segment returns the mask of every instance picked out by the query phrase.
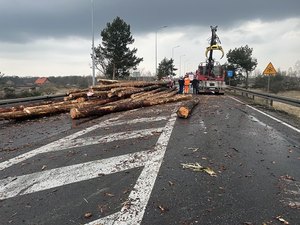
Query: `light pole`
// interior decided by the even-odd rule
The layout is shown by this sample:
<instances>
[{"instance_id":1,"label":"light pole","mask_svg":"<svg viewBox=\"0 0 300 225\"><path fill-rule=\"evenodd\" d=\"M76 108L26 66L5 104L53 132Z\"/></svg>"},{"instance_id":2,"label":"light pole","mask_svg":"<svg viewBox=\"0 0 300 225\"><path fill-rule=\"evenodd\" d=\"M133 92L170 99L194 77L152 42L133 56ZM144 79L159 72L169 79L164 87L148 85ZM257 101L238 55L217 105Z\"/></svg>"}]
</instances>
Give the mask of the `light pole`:
<instances>
[{"instance_id":1,"label":"light pole","mask_svg":"<svg viewBox=\"0 0 300 225\"><path fill-rule=\"evenodd\" d=\"M172 58L171 58L173 61L175 67L174 58L174 49L180 47L180 45L178 45L172 48ZM173 64L171 70L171 74L173 77Z\"/></svg>"},{"instance_id":2,"label":"light pole","mask_svg":"<svg viewBox=\"0 0 300 225\"><path fill-rule=\"evenodd\" d=\"M92 19L91 17L92 29L92 84L94 87L95 83L95 57L94 40L94 2L95 1L91 0L91 11L92 11L91 15Z\"/></svg>"},{"instance_id":3,"label":"light pole","mask_svg":"<svg viewBox=\"0 0 300 225\"><path fill-rule=\"evenodd\" d=\"M172 48L172 60L174 57L174 49L180 47L180 45L178 45Z\"/></svg>"},{"instance_id":4,"label":"light pole","mask_svg":"<svg viewBox=\"0 0 300 225\"><path fill-rule=\"evenodd\" d=\"M181 58L185 56L185 54L181 55L180 56L180 67L179 76L181 76Z\"/></svg>"},{"instance_id":5,"label":"light pole","mask_svg":"<svg viewBox=\"0 0 300 225\"><path fill-rule=\"evenodd\" d=\"M155 33L155 76L157 76L157 51L158 53L157 46L157 34L160 29L163 29L167 27L168 26L163 26L159 28L158 28Z\"/></svg>"},{"instance_id":6,"label":"light pole","mask_svg":"<svg viewBox=\"0 0 300 225\"><path fill-rule=\"evenodd\" d=\"M188 72L187 71L188 64L189 60L186 60L184 63L184 73Z\"/></svg>"}]
</instances>

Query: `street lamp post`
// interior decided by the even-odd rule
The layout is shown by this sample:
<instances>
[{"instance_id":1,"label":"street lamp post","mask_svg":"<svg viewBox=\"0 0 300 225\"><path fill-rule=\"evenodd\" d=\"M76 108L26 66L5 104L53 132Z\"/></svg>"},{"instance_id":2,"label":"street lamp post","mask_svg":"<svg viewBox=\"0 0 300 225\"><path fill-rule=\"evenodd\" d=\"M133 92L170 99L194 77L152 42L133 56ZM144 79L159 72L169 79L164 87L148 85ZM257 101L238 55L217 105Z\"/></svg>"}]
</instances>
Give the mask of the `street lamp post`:
<instances>
[{"instance_id":1,"label":"street lamp post","mask_svg":"<svg viewBox=\"0 0 300 225\"><path fill-rule=\"evenodd\" d=\"M178 45L172 48L172 58L171 58L173 61L175 67L174 58L174 49L180 47L180 45ZM172 65L171 72L172 77L173 75L173 67Z\"/></svg>"},{"instance_id":2,"label":"street lamp post","mask_svg":"<svg viewBox=\"0 0 300 225\"><path fill-rule=\"evenodd\" d=\"M188 64L189 60L186 60L184 63L184 74L187 72L188 68Z\"/></svg>"},{"instance_id":3,"label":"street lamp post","mask_svg":"<svg viewBox=\"0 0 300 225\"><path fill-rule=\"evenodd\" d=\"M180 45L178 45L172 48L172 60L174 57L174 49L180 47Z\"/></svg>"},{"instance_id":4,"label":"street lamp post","mask_svg":"<svg viewBox=\"0 0 300 225\"><path fill-rule=\"evenodd\" d=\"M181 58L185 56L185 54L181 55L180 56L180 69L179 76L181 76Z\"/></svg>"},{"instance_id":5,"label":"street lamp post","mask_svg":"<svg viewBox=\"0 0 300 225\"><path fill-rule=\"evenodd\" d=\"M92 29L92 84L94 87L95 83L95 56L94 39L94 2L95 1L91 0L91 9L92 7L91 11L92 11L91 15L92 19L91 17Z\"/></svg>"},{"instance_id":6,"label":"street lamp post","mask_svg":"<svg viewBox=\"0 0 300 225\"><path fill-rule=\"evenodd\" d=\"M168 26L163 26L159 28L158 28L155 33L155 76L157 76L157 68L158 70L157 65L157 51L158 53L157 47L158 49L157 44L157 34L159 30L167 27Z\"/></svg>"}]
</instances>

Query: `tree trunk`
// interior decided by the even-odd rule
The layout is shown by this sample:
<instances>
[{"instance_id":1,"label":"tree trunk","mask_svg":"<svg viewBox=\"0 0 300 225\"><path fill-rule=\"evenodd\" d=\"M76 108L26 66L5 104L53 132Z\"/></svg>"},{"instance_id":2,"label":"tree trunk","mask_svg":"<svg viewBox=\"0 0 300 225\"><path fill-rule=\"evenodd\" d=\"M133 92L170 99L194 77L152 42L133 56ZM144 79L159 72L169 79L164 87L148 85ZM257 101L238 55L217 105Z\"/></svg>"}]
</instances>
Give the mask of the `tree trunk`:
<instances>
[{"instance_id":1,"label":"tree trunk","mask_svg":"<svg viewBox=\"0 0 300 225\"><path fill-rule=\"evenodd\" d=\"M199 99L193 99L191 100L186 102L182 105L181 105L177 111L177 116L181 118L188 118L191 114L194 107L199 103Z\"/></svg>"},{"instance_id":2,"label":"tree trunk","mask_svg":"<svg viewBox=\"0 0 300 225\"><path fill-rule=\"evenodd\" d=\"M92 86L92 89L95 91L108 91L112 89L112 88L129 87L145 87L154 85L158 85L167 87L168 82L155 81L151 82L143 81L123 81L125 82L120 82L104 85L100 85ZM87 92L90 90L88 89L73 89L75 90L71 90L66 94L69 95L74 93L83 92Z\"/></svg>"},{"instance_id":3,"label":"tree trunk","mask_svg":"<svg viewBox=\"0 0 300 225\"><path fill-rule=\"evenodd\" d=\"M114 96L118 96L118 93L125 90L137 89L134 87L120 87L116 88L113 88L109 91L108 96L109 98Z\"/></svg>"},{"instance_id":4,"label":"tree trunk","mask_svg":"<svg viewBox=\"0 0 300 225\"><path fill-rule=\"evenodd\" d=\"M73 101L69 102L63 102L54 104L42 105L30 107L25 107L23 110L17 111L6 112L0 113L0 119L23 119L34 118L38 117L51 115L61 113L69 112L71 108L77 107L78 108L83 108L87 107L103 105L111 102L119 100L121 98L116 97L112 98L100 100L94 100L82 102Z\"/></svg>"},{"instance_id":5,"label":"tree trunk","mask_svg":"<svg viewBox=\"0 0 300 225\"><path fill-rule=\"evenodd\" d=\"M46 101L35 103L25 103L18 105L10 107L8 107L0 108L0 114L6 112L10 112L21 111L26 107L31 107L38 106L42 104L42 105L51 104L58 104L62 101L59 102L58 100L55 100L51 101Z\"/></svg>"},{"instance_id":6,"label":"tree trunk","mask_svg":"<svg viewBox=\"0 0 300 225\"><path fill-rule=\"evenodd\" d=\"M94 95L86 102L88 89L78 90L73 90L69 92L69 96L64 98L64 101L56 102L39 103L36 105L26 106L26 105L0 109L0 119L24 119L50 115L54 114L67 112L74 108L76 108L72 111L78 111L80 115L78 117L85 117L91 115L99 115L142 107L147 106L166 103L174 101L180 101L189 97L177 96L173 96L178 92L174 89L165 88L167 82L154 82L136 81L134 82L123 82L106 85L96 86L93 87ZM77 113L73 113L75 119L77 117ZM76 98L76 100L71 100L72 98ZM105 108L103 108L105 103Z\"/></svg>"},{"instance_id":7,"label":"tree trunk","mask_svg":"<svg viewBox=\"0 0 300 225\"><path fill-rule=\"evenodd\" d=\"M69 97L70 94L82 92L87 92L90 90L88 89L72 89L70 90L66 93Z\"/></svg>"},{"instance_id":8,"label":"tree trunk","mask_svg":"<svg viewBox=\"0 0 300 225\"><path fill-rule=\"evenodd\" d=\"M159 98L152 100L149 99L145 100L144 101L144 106L151 106L156 105L169 103L173 102L182 101L190 100L192 97L192 95L173 95L173 96L166 98Z\"/></svg>"},{"instance_id":9,"label":"tree trunk","mask_svg":"<svg viewBox=\"0 0 300 225\"><path fill-rule=\"evenodd\" d=\"M70 99L74 99L82 97L87 98L87 92L77 92L79 93L75 93L69 94L69 97ZM94 93L92 97L105 98L106 98L109 92L110 91L95 91L92 93Z\"/></svg>"},{"instance_id":10,"label":"tree trunk","mask_svg":"<svg viewBox=\"0 0 300 225\"><path fill-rule=\"evenodd\" d=\"M155 89L151 91L139 93L133 94L129 97L134 100L135 99L143 97L152 95L156 93L164 91L169 90L169 88L164 87L160 87L162 88Z\"/></svg>"},{"instance_id":11,"label":"tree trunk","mask_svg":"<svg viewBox=\"0 0 300 225\"><path fill-rule=\"evenodd\" d=\"M123 81L116 80L102 79L97 79L97 82L102 85L113 84L122 82Z\"/></svg>"},{"instance_id":12,"label":"tree trunk","mask_svg":"<svg viewBox=\"0 0 300 225\"><path fill-rule=\"evenodd\" d=\"M139 108L144 107L173 102L191 99L192 95L177 95L167 98L162 98L145 100L127 101L126 102L127 99L115 102L110 105L96 107L84 108L72 108L70 111L70 115L72 119L76 119L81 118L92 116L102 116L106 114L123 111Z\"/></svg>"},{"instance_id":13,"label":"tree trunk","mask_svg":"<svg viewBox=\"0 0 300 225\"><path fill-rule=\"evenodd\" d=\"M118 97L128 97L132 95L133 94L144 92L146 92L156 89L160 87L159 85L154 85L150 86L142 88L137 88L129 90L124 90L118 93Z\"/></svg>"},{"instance_id":14,"label":"tree trunk","mask_svg":"<svg viewBox=\"0 0 300 225\"><path fill-rule=\"evenodd\" d=\"M111 90L112 88L129 87L145 87L155 85L160 85L161 87L165 86L165 87L167 86L167 82L162 82L156 81L154 82L138 81L131 82L133 81L129 82L125 82L113 84L105 85L92 86L93 90L102 91Z\"/></svg>"}]
</instances>

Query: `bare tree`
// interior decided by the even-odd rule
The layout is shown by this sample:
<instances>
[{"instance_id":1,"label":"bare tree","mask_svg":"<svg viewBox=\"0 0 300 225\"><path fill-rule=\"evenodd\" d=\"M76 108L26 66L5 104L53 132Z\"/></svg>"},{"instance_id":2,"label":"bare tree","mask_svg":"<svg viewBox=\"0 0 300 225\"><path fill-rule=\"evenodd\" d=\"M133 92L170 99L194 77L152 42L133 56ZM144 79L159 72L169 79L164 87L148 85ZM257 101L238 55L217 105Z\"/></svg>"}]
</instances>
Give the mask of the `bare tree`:
<instances>
[{"instance_id":1,"label":"bare tree","mask_svg":"<svg viewBox=\"0 0 300 225\"><path fill-rule=\"evenodd\" d=\"M300 77L300 60L297 60L294 66L294 70L296 74L297 77Z\"/></svg>"}]
</instances>

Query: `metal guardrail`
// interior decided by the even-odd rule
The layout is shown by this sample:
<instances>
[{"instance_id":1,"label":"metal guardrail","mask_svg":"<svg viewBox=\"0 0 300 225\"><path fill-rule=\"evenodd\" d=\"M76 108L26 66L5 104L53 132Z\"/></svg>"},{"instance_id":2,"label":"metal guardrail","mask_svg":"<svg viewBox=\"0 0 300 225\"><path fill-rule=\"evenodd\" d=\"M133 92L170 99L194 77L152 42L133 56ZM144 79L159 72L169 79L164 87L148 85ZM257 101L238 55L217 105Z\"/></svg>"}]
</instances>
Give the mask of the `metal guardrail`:
<instances>
[{"instance_id":1,"label":"metal guardrail","mask_svg":"<svg viewBox=\"0 0 300 225\"><path fill-rule=\"evenodd\" d=\"M274 104L273 103L273 101L279 102L291 105L298 107L300 107L300 99L289 98L281 96L274 95L272 94L262 93L256 92L241 88L237 87L227 87L227 89L230 89L236 91L242 92L242 96L244 92L247 95L252 95L254 99L254 95L255 96L269 100L270 100L270 105Z\"/></svg>"},{"instance_id":2,"label":"metal guardrail","mask_svg":"<svg viewBox=\"0 0 300 225\"><path fill-rule=\"evenodd\" d=\"M57 98L61 98L66 96L66 94L58 94L54 95L38 96L33 97L23 98L12 99L0 100L0 105L12 104L26 102L31 102L35 101L48 100Z\"/></svg>"}]
</instances>

